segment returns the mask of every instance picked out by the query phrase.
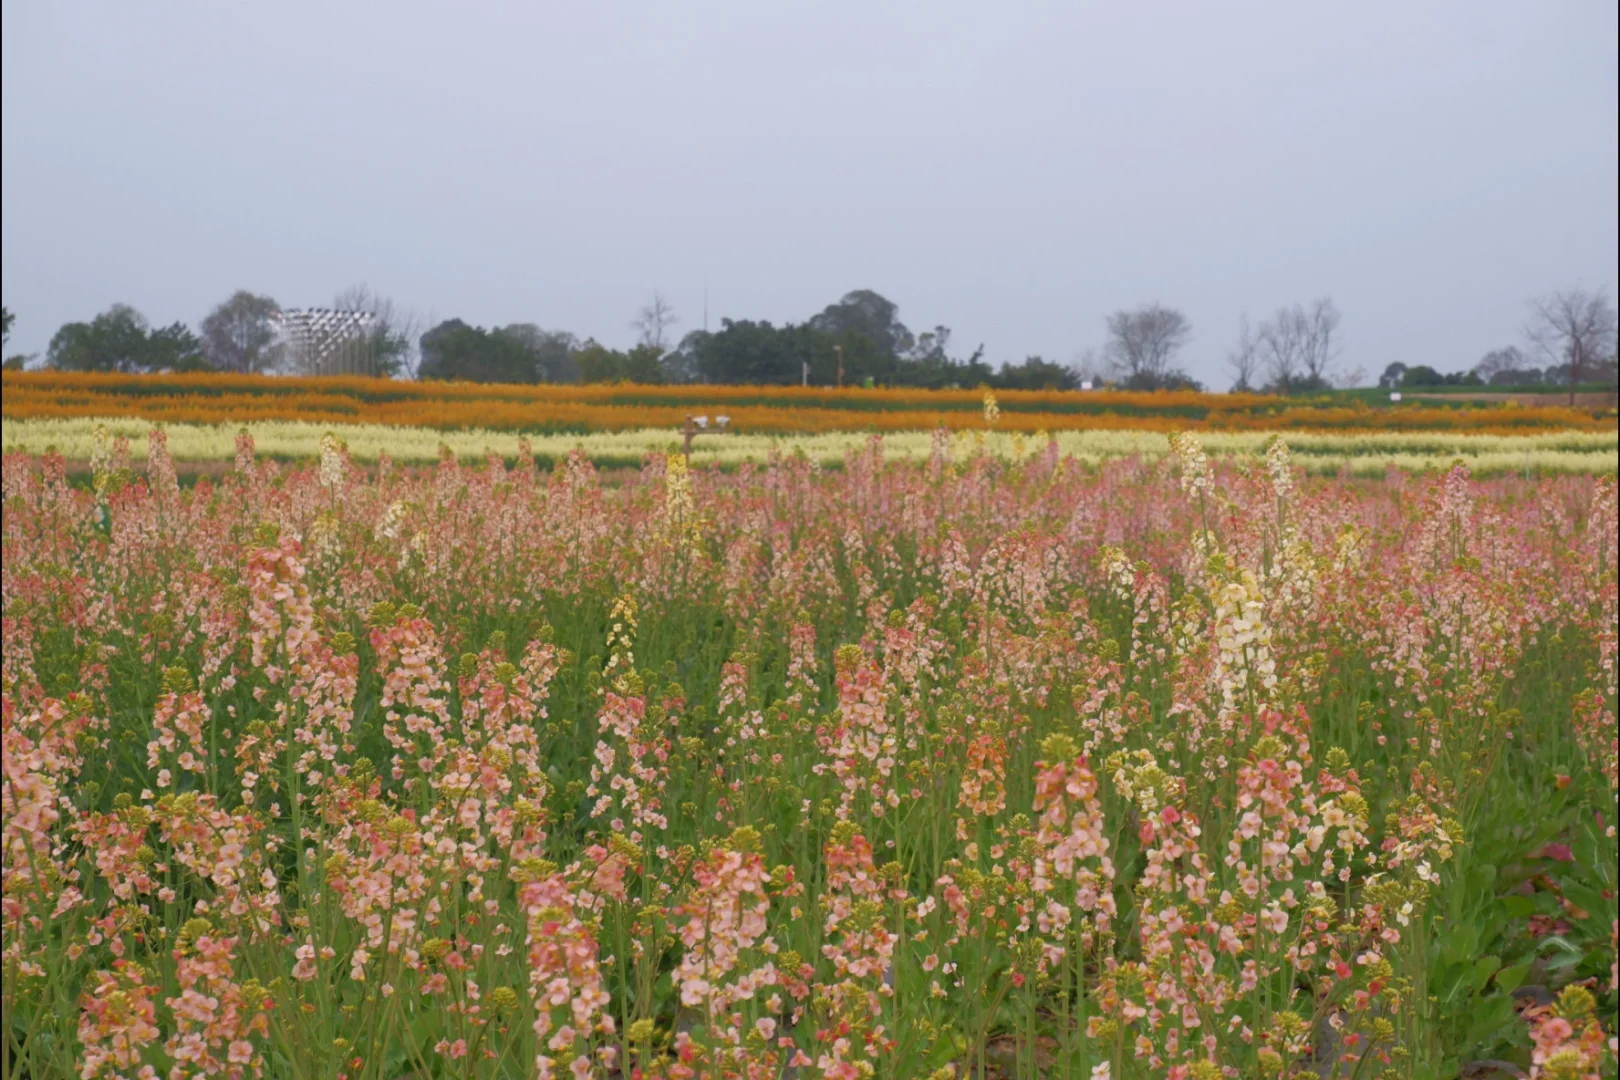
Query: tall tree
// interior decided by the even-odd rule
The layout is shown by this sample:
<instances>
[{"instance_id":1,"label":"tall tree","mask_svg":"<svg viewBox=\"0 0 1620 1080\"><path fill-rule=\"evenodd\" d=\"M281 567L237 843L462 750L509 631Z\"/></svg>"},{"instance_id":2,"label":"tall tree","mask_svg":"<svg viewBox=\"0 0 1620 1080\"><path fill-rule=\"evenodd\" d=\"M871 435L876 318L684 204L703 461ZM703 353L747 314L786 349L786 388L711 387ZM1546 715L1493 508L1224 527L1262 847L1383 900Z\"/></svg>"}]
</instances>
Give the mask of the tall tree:
<instances>
[{"instance_id":1,"label":"tall tree","mask_svg":"<svg viewBox=\"0 0 1620 1080\"><path fill-rule=\"evenodd\" d=\"M48 346L47 361L52 368L71 371L135 372L148 370L148 323L141 314L128 305L116 304L87 323L68 323L59 329Z\"/></svg>"},{"instance_id":2,"label":"tall tree","mask_svg":"<svg viewBox=\"0 0 1620 1080\"><path fill-rule=\"evenodd\" d=\"M698 329L688 332L674 349L665 355L663 361L668 381L676 383L693 383L703 381L705 376L701 366L701 359L713 335L710 331Z\"/></svg>"},{"instance_id":3,"label":"tall tree","mask_svg":"<svg viewBox=\"0 0 1620 1080\"><path fill-rule=\"evenodd\" d=\"M457 353L455 337L460 331L474 329L461 320L453 318L436 324L421 335L418 344L420 360L418 374L421 379L456 379L465 377L460 371L459 358L455 358Z\"/></svg>"},{"instance_id":4,"label":"tall tree","mask_svg":"<svg viewBox=\"0 0 1620 1080\"><path fill-rule=\"evenodd\" d=\"M1531 315L1526 331L1528 339L1540 353L1551 361L1567 366L1569 404L1573 407L1576 387L1581 380L1608 374L1613 369L1616 338L1616 313L1605 292L1573 288L1531 301Z\"/></svg>"},{"instance_id":5,"label":"tall tree","mask_svg":"<svg viewBox=\"0 0 1620 1080\"><path fill-rule=\"evenodd\" d=\"M1190 336L1191 324L1182 312L1153 302L1133 310L1120 310L1107 317L1106 324L1109 337L1105 350L1110 365L1127 389L1159 389L1188 382L1184 373L1174 367L1173 361Z\"/></svg>"},{"instance_id":6,"label":"tall tree","mask_svg":"<svg viewBox=\"0 0 1620 1080\"><path fill-rule=\"evenodd\" d=\"M116 304L87 323L69 323L60 328L51 341L48 354L48 365L61 370L136 373L140 372L205 370L209 368L200 340L187 326L178 322L156 330L150 329L145 318L129 305Z\"/></svg>"},{"instance_id":7,"label":"tall tree","mask_svg":"<svg viewBox=\"0 0 1620 1080\"><path fill-rule=\"evenodd\" d=\"M661 355L668 347L668 331L680 321L674 310L660 291L655 290L631 324L638 332L640 345L657 349Z\"/></svg>"},{"instance_id":8,"label":"tall tree","mask_svg":"<svg viewBox=\"0 0 1620 1080\"><path fill-rule=\"evenodd\" d=\"M157 371L165 370L179 372L203 371L211 369L201 339L187 326L179 321L165 327L151 331L147 339L145 364L146 370Z\"/></svg>"},{"instance_id":9,"label":"tall tree","mask_svg":"<svg viewBox=\"0 0 1620 1080\"><path fill-rule=\"evenodd\" d=\"M1329 370L1338 353L1337 332L1342 318L1331 298L1323 297L1314 302L1309 309L1300 304L1279 308L1271 320L1261 324L1257 334L1258 350L1270 376L1268 389L1280 393L1314 392L1330 388Z\"/></svg>"},{"instance_id":10,"label":"tall tree","mask_svg":"<svg viewBox=\"0 0 1620 1080\"><path fill-rule=\"evenodd\" d=\"M576 355L582 346L576 336L566 331L548 331L532 323L515 323L502 328L499 332L517 341L535 357L537 379L542 382L565 383L579 382L581 377Z\"/></svg>"},{"instance_id":11,"label":"tall tree","mask_svg":"<svg viewBox=\"0 0 1620 1080\"><path fill-rule=\"evenodd\" d=\"M1227 363L1233 370L1235 377L1233 392L1247 392L1253 389L1252 379L1256 373L1259 360L1260 342L1251 328L1247 315L1240 316L1239 337L1236 345L1228 355Z\"/></svg>"},{"instance_id":12,"label":"tall tree","mask_svg":"<svg viewBox=\"0 0 1620 1080\"><path fill-rule=\"evenodd\" d=\"M696 350L690 362L703 382L724 384L790 385L801 382L806 363L816 368L818 359L827 365L833 364L832 340L802 326L787 325L779 328L766 321L721 319L721 330L686 341ZM817 345L824 342L826 346L825 357L818 355ZM819 383L831 378L817 377Z\"/></svg>"},{"instance_id":13,"label":"tall tree","mask_svg":"<svg viewBox=\"0 0 1620 1080\"><path fill-rule=\"evenodd\" d=\"M807 325L814 330L837 339L849 333L866 338L882 353L892 356L899 356L910 351L916 345L913 335L899 319L897 305L872 290L862 289L849 292L809 320Z\"/></svg>"},{"instance_id":14,"label":"tall tree","mask_svg":"<svg viewBox=\"0 0 1620 1080\"><path fill-rule=\"evenodd\" d=\"M277 345L278 335L273 319L280 309L272 298L238 289L231 297L217 305L201 323L203 347L210 363L219 370L248 373L271 370L280 364L282 357Z\"/></svg>"},{"instance_id":15,"label":"tall tree","mask_svg":"<svg viewBox=\"0 0 1620 1080\"><path fill-rule=\"evenodd\" d=\"M418 377L426 379L463 380L477 382L532 383L539 381L536 355L518 338L498 330L490 331L469 325L456 318L440 323L423 334L419 343L421 358Z\"/></svg>"}]
</instances>

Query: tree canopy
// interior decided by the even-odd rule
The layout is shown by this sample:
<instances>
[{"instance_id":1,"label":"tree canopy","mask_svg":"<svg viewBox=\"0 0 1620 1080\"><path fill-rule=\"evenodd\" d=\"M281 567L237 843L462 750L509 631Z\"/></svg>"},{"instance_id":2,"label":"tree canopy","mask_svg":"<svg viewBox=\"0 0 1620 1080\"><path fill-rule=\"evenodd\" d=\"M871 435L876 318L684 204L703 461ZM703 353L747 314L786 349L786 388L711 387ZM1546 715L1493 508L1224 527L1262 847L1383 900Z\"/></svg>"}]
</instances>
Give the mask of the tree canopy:
<instances>
[{"instance_id":1,"label":"tree canopy","mask_svg":"<svg viewBox=\"0 0 1620 1080\"><path fill-rule=\"evenodd\" d=\"M68 322L52 339L45 363L65 369L107 371L191 370L204 367L233 372L277 371L518 383L633 382L943 388L1072 389L1099 383L1130 390L1203 389L1180 363L1193 329L1185 312L1157 301L1111 313L1101 347L1081 350L1072 365L1031 355L1020 362L987 360L984 348L960 349L947 325L914 332L902 319L899 305L872 288L853 289L800 322L728 317L675 338L680 319L663 292L654 290L631 322L638 343L626 350L528 321L484 328L451 317L423 331L415 316L361 284L336 294L333 311L365 313L365 320L332 319L324 308L303 312L322 325L351 326L340 350L298 348L280 325L289 317L271 297L239 289L213 308L194 333L181 322L154 329L131 307L117 304L88 322ZM1445 373L1430 364L1391 363L1376 383L1386 388L1456 385L1564 384L1616 381L1616 312L1606 293L1569 289L1532 301L1525 349L1509 345L1490 351L1470 370ZM1226 355L1235 390L1298 395L1366 383L1364 370L1336 373L1342 317L1330 296L1284 306L1254 324L1242 316L1236 345ZM5 359L7 369L25 367L35 357L19 355ZM0 318L8 342L14 313L3 307Z\"/></svg>"},{"instance_id":2,"label":"tree canopy","mask_svg":"<svg viewBox=\"0 0 1620 1080\"><path fill-rule=\"evenodd\" d=\"M459 319L451 319L440 323L423 334L419 344L421 355L419 377L433 379L456 379L477 382L503 382L526 383L539 381L539 362L536 354L518 335L471 326Z\"/></svg>"},{"instance_id":3,"label":"tree canopy","mask_svg":"<svg viewBox=\"0 0 1620 1080\"><path fill-rule=\"evenodd\" d=\"M642 342L627 351L525 323L487 331L450 318L420 337L421 377L478 381L555 382L609 382L613 381L785 385L806 381L823 386L836 383L841 369L846 386L865 382L926 387L989 385L1068 387L1077 382L1069 369L1034 358L1017 367L1005 366L1001 375L983 360L982 347L964 361L949 356L950 329L942 326L915 336L899 321L897 306L871 290L857 290L805 322L776 325L767 320L722 319L718 330L691 330L671 349L660 343L675 317L658 293L636 320Z\"/></svg>"},{"instance_id":4,"label":"tree canopy","mask_svg":"<svg viewBox=\"0 0 1620 1080\"><path fill-rule=\"evenodd\" d=\"M275 368L280 358L275 346L278 336L273 320L279 309L275 299L243 290L238 290L214 308L200 325L204 351L211 365L219 370L238 372L259 372Z\"/></svg>"},{"instance_id":5,"label":"tree canopy","mask_svg":"<svg viewBox=\"0 0 1620 1080\"><path fill-rule=\"evenodd\" d=\"M141 314L128 305L116 304L87 323L69 323L60 328L49 344L48 361L55 368L74 371L134 372L207 370L209 366L201 341L186 325L177 322L153 331Z\"/></svg>"}]
</instances>

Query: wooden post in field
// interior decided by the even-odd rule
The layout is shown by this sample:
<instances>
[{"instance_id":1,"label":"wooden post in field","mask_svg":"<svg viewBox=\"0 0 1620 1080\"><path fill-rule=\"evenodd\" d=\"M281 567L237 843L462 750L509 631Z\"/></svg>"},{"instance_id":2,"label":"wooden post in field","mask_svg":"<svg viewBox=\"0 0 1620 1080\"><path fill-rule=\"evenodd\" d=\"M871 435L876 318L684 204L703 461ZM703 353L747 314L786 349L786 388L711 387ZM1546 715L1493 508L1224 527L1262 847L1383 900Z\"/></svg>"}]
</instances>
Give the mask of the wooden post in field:
<instances>
[{"instance_id":1,"label":"wooden post in field","mask_svg":"<svg viewBox=\"0 0 1620 1080\"><path fill-rule=\"evenodd\" d=\"M689 413L685 419L685 423L683 431L683 453L689 465L692 444L696 431L693 418Z\"/></svg>"}]
</instances>

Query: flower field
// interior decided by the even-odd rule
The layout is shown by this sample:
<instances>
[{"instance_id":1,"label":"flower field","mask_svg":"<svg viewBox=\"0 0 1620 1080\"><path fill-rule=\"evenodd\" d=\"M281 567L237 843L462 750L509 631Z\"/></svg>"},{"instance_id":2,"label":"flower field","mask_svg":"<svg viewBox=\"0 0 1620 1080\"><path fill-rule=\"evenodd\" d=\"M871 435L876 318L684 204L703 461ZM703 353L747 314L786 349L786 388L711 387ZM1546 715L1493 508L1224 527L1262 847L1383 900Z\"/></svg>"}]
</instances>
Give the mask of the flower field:
<instances>
[{"instance_id":1,"label":"flower field","mask_svg":"<svg viewBox=\"0 0 1620 1080\"><path fill-rule=\"evenodd\" d=\"M541 470L529 444L472 464L448 452L432 468L361 467L333 437L307 465L268 459L244 433L228 471L181 488L164 433L154 431L138 474L127 441L104 436L88 448L89 482L69 482L62 455L4 455L3 1072L9 1077L562 1078L1293 1078L1614 1077L1617 1000L1617 511L1613 476L1393 472L1380 483L1309 474L1279 439L1243 458L1213 459L1196 436L1175 435L1166 454L1081 462L1052 440L1003 456L939 432L924 455L893 460L880 438L849 448L839 470L785 454L722 471L658 453L608 483L578 451Z\"/></svg>"},{"instance_id":2,"label":"flower field","mask_svg":"<svg viewBox=\"0 0 1620 1080\"><path fill-rule=\"evenodd\" d=\"M353 461L372 467L385 457L400 465L436 464L446 449L463 463L477 464L493 453L509 464L529 455L550 466L579 451L599 468L638 468L647 455L681 450L681 432L676 428L527 436L503 431L392 427L374 424L323 425L296 421L257 421L238 426L171 423L163 425L167 455L188 470L229 464L235 457L237 436L245 430L253 437L259 456L290 464L319 457L323 438L338 437ZM1299 463L1312 473L1381 477L1391 468L1411 472L1444 471L1461 458L1475 475L1588 473L1614 475L1620 467L1620 436L1614 431L1563 431L1502 435L1439 431L1319 432L1289 432L1288 439ZM1087 465L1133 456L1154 461L1169 452L1166 436L1149 430L1058 430L1044 436L979 429L952 432L950 449L959 454L982 453L1014 463L1044 452L1055 441L1060 455ZM130 443L130 464L143 466L151 423L142 419L0 419L5 452L64 455L75 475L83 476L101 440L124 438ZM849 453L863 450L870 436L841 432L793 435L758 435L733 431L722 435L706 434L693 440L692 462L729 467L766 464L775 456L803 456L825 467L841 467ZM1201 436L1211 457L1259 459L1274 434L1262 431L1215 431ZM886 458L925 461L935 452L935 432L906 430L882 436Z\"/></svg>"},{"instance_id":3,"label":"flower field","mask_svg":"<svg viewBox=\"0 0 1620 1080\"><path fill-rule=\"evenodd\" d=\"M292 378L230 374L130 375L43 371L4 373L0 415L8 420L136 418L152 422L231 425L268 421L420 427L448 431L474 428L528 434L576 434L679 427L692 412L725 412L739 431L761 435L978 429L984 427L982 394L979 390L840 389L783 386L511 385L353 378ZM1495 434L1566 431L1616 432L1618 426L1613 406L1573 409L1555 404L1528 407L1435 401L1374 408L1354 397L1286 398L1258 394L1005 391L998 393L998 428L1011 432L1114 430L1169 432L1186 429L1230 431L1429 431Z\"/></svg>"}]
</instances>

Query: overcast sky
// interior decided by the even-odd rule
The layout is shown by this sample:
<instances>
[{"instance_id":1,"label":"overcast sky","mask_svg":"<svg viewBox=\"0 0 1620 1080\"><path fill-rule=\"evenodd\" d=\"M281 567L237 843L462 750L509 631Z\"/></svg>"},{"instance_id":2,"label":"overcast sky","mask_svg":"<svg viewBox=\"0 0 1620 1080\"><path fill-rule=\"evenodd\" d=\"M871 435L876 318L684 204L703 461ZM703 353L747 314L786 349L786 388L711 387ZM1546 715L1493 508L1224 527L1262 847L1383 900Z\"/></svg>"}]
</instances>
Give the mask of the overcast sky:
<instances>
[{"instance_id":1,"label":"overcast sky","mask_svg":"<svg viewBox=\"0 0 1620 1080\"><path fill-rule=\"evenodd\" d=\"M676 3L87 3L8 0L3 7L3 302L18 318L8 352L42 352L58 326L126 301L156 323L193 323L237 287L267 293L287 307L328 304L336 290L360 281L431 320L456 317L481 325L528 321L627 346L636 309L656 287L673 301L685 331L722 316L801 321L852 288L873 288L895 301L912 329L950 325L955 353L983 342L994 363L1035 354L1067 362L1101 341L1108 311L1153 300L1183 308L1194 326L1185 366L1220 388L1239 317L1330 294L1344 314L1342 367L1376 372L1393 360L1457 369L1519 336L1527 296L1574 284L1614 291L1620 242L1615 0L1200 3Z\"/></svg>"}]
</instances>

